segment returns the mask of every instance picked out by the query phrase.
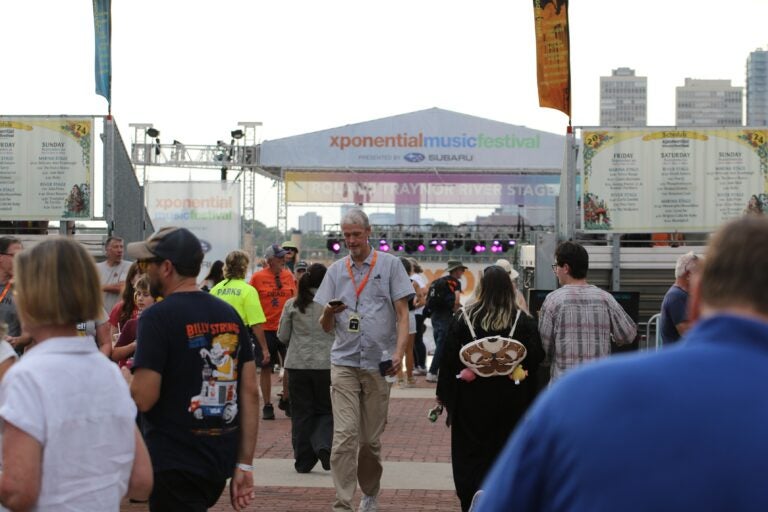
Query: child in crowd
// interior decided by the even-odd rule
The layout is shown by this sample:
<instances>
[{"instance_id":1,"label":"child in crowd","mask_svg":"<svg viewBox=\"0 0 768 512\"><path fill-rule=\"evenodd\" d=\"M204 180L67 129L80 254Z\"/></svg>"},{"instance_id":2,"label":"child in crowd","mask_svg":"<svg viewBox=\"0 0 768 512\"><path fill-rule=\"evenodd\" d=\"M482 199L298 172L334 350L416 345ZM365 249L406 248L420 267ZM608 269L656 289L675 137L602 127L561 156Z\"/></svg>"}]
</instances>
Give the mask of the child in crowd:
<instances>
[{"instance_id":1,"label":"child in crowd","mask_svg":"<svg viewBox=\"0 0 768 512\"><path fill-rule=\"evenodd\" d=\"M130 369L136 348L136 341L137 325L139 317L142 311L154 304L157 298L151 294L150 288L149 279L146 275L142 275L135 285L134 301L137 309L137 316L128 320L125 324L113 349L112 356L112 360L118 363L121 368L126 366Z\"/></svg>"}]
</instances>

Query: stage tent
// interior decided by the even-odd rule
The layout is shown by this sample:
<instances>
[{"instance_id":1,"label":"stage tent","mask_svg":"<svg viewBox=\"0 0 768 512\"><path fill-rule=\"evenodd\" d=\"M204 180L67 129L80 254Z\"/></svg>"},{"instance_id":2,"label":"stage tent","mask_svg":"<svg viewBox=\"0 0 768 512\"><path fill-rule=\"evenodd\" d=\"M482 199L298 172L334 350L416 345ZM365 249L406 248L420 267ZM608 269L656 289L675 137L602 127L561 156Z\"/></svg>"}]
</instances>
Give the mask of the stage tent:
<instances>
[{"instance_id":1,"label":"stage tent","mask_svg":"<svg viewBox=\"0 0 768 512\"><path fill-rule=\"evenodd\" d=\"M435 108L274 140L261 142L258 167L277 179L282 189L282 204L393 204L397 206L473 205L496 206L504 209L524 207L543 208L553 223L555 198L559 192L560 174L564 164L565 136Z\"/></svg>"}]
</instances>

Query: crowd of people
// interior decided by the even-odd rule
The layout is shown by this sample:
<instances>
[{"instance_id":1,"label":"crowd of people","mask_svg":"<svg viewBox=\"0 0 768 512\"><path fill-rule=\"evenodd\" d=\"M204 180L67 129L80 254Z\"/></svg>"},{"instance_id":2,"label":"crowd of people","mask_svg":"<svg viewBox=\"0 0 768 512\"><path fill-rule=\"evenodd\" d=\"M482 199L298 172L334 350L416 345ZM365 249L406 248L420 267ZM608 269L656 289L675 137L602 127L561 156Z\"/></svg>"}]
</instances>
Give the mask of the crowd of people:
<instances>
[{"instance_id":1,"label":"crowd of people","mask_svg":"<svg viewBox=\"0 0 768 512\"><path fill-rule=\"evenodd\" d=\"M289 242L266 247L261 269L248 276L249 254L234 249L198 283L204 253L196 236L185 228L163 227L146 240L126 245L116 236L105 241L106 260L97 265L81 245L65 237L46 240L25 251L19 239L0 236L0 417L3 421L0 503L9 510L117 510L123 497L148 502L148 510L206 510L216 503L228 484L233 509L245 509L254 500L253 461L260 422L276 419L272 399L273 370L280 369L283 387L277 406L290 418L295 471L306 474L319 465L331 474L335 489L333 511L351 511L358 486L362 492L358 512L377 511L383 471L381 435L386 427L391 387L412 387L418 376L435 385L436 407L446 409L454 483L462 510L570 510L727 509L739 495L739 510L763 510L768 500L757 480L766 460L754 433L768 422L765 405L755 397L768 327L763 291L766 285L757 259L768 242L768 219L751 215L728 225L712 240L706 259L691 252L680 257L662 309L661 335L668 347L657 354L609 358L613 346L629 345L637 338L637 326L610 294L587 282L589 255L583 246L570 240L557 245L551 266L560 287L548 295L538 311L530 311L517 283L518 273L505 258L481 270L472 297L462 297L463 262L448 260L443 276L428 282L417 260L376 250L370 245L371 227L365 212L351 209L340 222L348 254L328 266L301 260L297 246ZM435 347L430 367L423 337L427 317L432 323ZM713 372L722 361L737 362L740 370L718 381ZM701 491L700 482L717 482L727 490L719 497ZM735 433L728 449L718 450L717 436ZM606 478L628 472L631 478L605 486ZM646 492L638 492L637 477L648 476Z\"/></svg>"}]
</instances>

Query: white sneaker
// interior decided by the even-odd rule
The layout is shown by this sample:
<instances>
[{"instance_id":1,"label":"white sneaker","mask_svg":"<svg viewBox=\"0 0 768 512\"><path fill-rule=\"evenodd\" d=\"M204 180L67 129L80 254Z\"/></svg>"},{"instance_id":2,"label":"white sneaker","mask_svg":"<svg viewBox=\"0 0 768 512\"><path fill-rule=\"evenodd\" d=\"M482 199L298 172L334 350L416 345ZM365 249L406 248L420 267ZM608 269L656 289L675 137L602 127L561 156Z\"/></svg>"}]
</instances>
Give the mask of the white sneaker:
<instances>
[{"instance_id":1,"label":"white sneaker","mask_svg":"<svg viewBox=\"0 0 768 512\"><path fill-rule=\"evenodd\" d=\"M427 370L423 368L419 367L415 367L413 371L413 375L425 375L427 374Z\"/></svg>"},{"instance_id":2,"label":"white sneaker","mask_svg":"<svg viewBox=\"0 0 768 512\"><path fill-rule=\"evenodd\" d=\"M473 496L468 512L474 512L478 510L479 510L479 501L480 503L482 497L483 491L482 489L479 489Z\"/></svg>"},{"instance_id":3,"label":"white sneaker","mask_svg":"<svg viewBox=\"0 0 768 512\"><path fill-rule=\"evenodd\" d=\"M438 381L438 376L434 374L430 373L427 373L425 380L426 382L435 383Z\"/></svg>"},{"instance_id":4,"label":"white sneaker","mask_svg":"<svg viewBox=\"0 0 768 512\"><path fill-rule=\"evenodd\" d=\"M377 512L378 508L377 503L377 496L369 496L364 494L359 505L358 512Z\"/></svg>"}]
</instances>

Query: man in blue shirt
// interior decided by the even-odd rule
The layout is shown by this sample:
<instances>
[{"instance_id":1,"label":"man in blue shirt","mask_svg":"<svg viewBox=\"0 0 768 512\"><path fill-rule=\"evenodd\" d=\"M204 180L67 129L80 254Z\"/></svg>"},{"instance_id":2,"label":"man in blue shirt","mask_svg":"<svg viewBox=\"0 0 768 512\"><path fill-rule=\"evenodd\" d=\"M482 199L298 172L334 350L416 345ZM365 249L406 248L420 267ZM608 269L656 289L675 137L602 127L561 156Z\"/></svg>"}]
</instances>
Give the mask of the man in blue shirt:
<instances>
[{"instance_id":1,"label":"man in blue shirt","mask_svg":"<svg viewBox=\"0 0 768 512\"><path fill-rule=\"evenodd\" d=\"M686 342L659 352L614 358L572 371L541 396L511 438L485 482L478 511L646 511L719 510L768 511L768 487L764 484L768 468L768 443L764 442L768 425L768 395L764 392L768 361L768 301L764 300L768 283L768 270L764 262L768 247L768 217L747 216L726 225L713 238L698 276L694 276L691 288L691 321L696 323L686 335Z\"/></svg>"},{"instance_id":2,"label":"man in blue shirt","mask_svg":"<svg viewBox=\"0 0 768 512\"><path fill-rule=\"evenodd\" d=\"M696 272L700 258L692 252L688 252L677 259L675 270L675 282L666 293L661 306L660 335L664 345L676 342L691 327L688 319L687 308L690 284L692 277Z\"/></svg>"}]
</instances>

